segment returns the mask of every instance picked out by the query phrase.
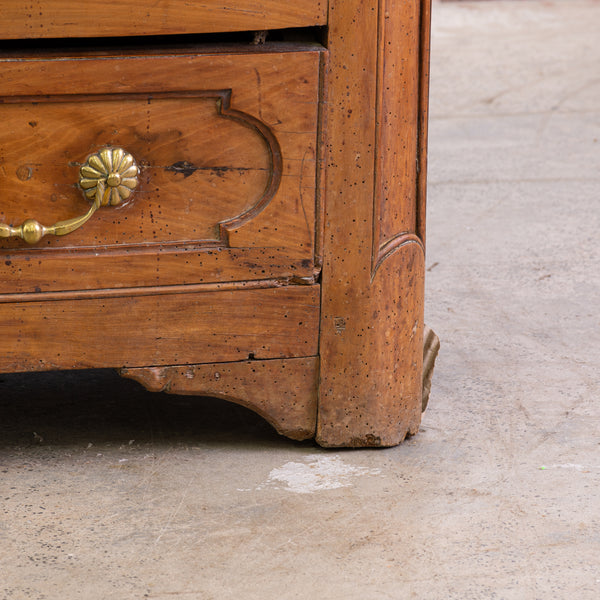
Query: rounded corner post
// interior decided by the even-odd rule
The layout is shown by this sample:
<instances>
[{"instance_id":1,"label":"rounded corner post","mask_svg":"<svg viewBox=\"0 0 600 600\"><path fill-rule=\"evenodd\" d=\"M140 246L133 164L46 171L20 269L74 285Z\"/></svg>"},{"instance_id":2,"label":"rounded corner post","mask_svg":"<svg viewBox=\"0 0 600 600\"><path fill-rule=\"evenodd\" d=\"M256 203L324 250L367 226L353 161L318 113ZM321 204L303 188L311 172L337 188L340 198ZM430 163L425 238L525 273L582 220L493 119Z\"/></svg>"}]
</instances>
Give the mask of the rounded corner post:
<instances>
[{"instance_id":1,"label":"rounded corner post","mask_svg":"<svg viewBox=\"0 0 600 600\"><path fill-rule=\"evenodd\" d=\"M422 31L429 26L428 0L330 0L329 61L327 76L328 131L326 159L327 202L324 223L324 246L320 346L321 366L317 440L322 446L393 446L418 430L421 414L422 380L424 256L424 164L426 136L422 117L427 105L424 62L428 59Z\"/></svg>"}]
</instances>

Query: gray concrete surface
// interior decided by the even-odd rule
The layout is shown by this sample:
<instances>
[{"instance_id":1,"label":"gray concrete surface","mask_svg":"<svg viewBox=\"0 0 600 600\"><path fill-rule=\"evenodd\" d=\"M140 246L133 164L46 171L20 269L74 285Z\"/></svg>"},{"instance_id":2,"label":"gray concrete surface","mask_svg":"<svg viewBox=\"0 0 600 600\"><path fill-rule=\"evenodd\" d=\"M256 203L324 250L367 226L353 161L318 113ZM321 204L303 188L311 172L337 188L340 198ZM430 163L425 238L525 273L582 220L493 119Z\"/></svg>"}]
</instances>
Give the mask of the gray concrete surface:
<instances>
[{"instance_id":1,"label":"gray concrete surface","mask_svg":"<svg viewBox=\"0 0 600 600\"><path fill-rule=\"evenodd\" d=\"M109 372L1 376L0 388L0 599L305 599L595 599L600 597L600 405L598 396L600 276L598 233L600 216L600 4L595 1L531 2L434 3L431 119L427 320L443 342L422 431L398 448L375 451L330 451L280 438L252 412L224 403L150 394Z\"/></svg>"}]
</instances>

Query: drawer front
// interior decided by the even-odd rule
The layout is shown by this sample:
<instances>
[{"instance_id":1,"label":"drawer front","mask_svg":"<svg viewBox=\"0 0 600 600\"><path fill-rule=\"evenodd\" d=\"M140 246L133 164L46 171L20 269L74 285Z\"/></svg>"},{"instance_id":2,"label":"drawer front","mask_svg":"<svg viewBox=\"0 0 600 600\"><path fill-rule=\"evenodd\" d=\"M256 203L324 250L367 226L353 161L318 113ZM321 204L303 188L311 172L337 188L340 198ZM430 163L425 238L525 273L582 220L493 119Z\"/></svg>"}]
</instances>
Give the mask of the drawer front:
<instances>
[{"instance_id":1,"label":"drawer front","mask_svg":"<svg viewBox=\"0 0 600 600\"><path fill-rule=\"evenodd\" d=\"M79 185L83 167L93 154L122 147L138 165L137 188L117 206L102 206L82 227L62 237L49 235L31 245L16 237L0 238L0 284L4 293L11 293L226 282L262 279L313 278L318 268L316 236L319 207L317 155L319 123L320 73L325 53L315 50L269 52L188 54L118 57L81 57L0 61L0 222L17 228L25 219L34 219L46 226L85 214L92 204Z\"/></svg>"},{"instance_id":2,"label":"drawer front","mask_svg":"<svg viewBox=\"0 0 600 600\"><path fill-rule=\"evenodd\" d=\"M58 295L50 299L47 295L28 294L28 298L6 302L0 295L0 332L3 342L0 358L0 372L30 371L79 368L104 368L225 362L315 356L318 351L318 338L320 291L319 285L245 289L217 289L206 286L182 292L181 288L136 290L126 296L100 292Z\"/></svg>"},{"instance_id":3,"label":"drawer front","mask_svg":"<svg viewBox=\"0 0 600 600\"><path fill-rule=\"evenodd\" d=\"M326 23L327 2L320 0L297 0L292 3L279 0L238 0L231 2L220 0L205 0L198 2L187 0L175 0L152 2L145 0L130 0L126 3L116 0L104 0L99 3L76 2L72 0L36 0L35 5L21 0L0 0L0 39L45 38L155 35L245 31L322 25Z\"/></svg>"}]
</instances>

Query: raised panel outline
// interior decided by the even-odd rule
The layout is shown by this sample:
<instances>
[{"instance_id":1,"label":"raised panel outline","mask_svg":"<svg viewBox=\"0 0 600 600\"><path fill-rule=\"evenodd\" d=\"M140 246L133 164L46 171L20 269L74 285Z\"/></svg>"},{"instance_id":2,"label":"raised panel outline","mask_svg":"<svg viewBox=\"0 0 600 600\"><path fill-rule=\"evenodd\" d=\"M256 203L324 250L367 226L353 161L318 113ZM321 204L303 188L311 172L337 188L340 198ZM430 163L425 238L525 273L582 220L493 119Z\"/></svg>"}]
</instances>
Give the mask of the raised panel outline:
<instances>
[{"instance_id":1,"label":"raised panel outline","mask_svg":"<svg viewBox=\"0 0 600 600\"><path fill-rule=\"evenodd\" d=\"M424 242L425 202L427 116L424 112L427 106L429 53L422 50L429 47L429 13L427 0L414 1L415 9L419 11L419 52L415 61L418 66L419 87L415 105L417 128L414 151L415 157L415 182L414 197L409 201L414 210L414 222L405 230L396 232L386 237L383 233L384 172L384 168L381 150L383 136L384 102L390 100L390 95L384 88L384 77L388 68L386 52L390 46L388 39L389 26L386 21L390 18L389 0L377 0L377 37L375 133L374 156L373 205L371 267L371 283L383 262L400 248L408 244L417 244L423 253L425 252Z\"/></svg>"},{"instance_id":2,"label":"raised panel outline","mask_svg":"<svg viewBox=\"0 0 600 600\"><path fill-rule=\"evenodd\" d=\"M125 250L136 253L155 252L157 248L181 251L191 249L196 250L206 248L229 248L229 230L238 229L261 213L278 191L281 182L283 166L282 151L276 136L266 124L259 119L249 114L231 107L233 89L218 90L178 91L157 92L90 94L68 94L36 96L10 96L0 97L0 104L57 103L140 100L145 99L159 100L168 99L214 99L217 105L218 115L235 121L255 131L265 144L270 158L270 172L268 181L263 192L251 206L243 212L218 223L219 235L218 239L181 241L173 242L161 241L130 244L105 244L101 246L76 246L76 253L109 253L115 250ZM72 253L73 249L68 247L63 248L25 247L10 250L14 252L51 252L56 255Z\"/></svg>"}]
</instances>

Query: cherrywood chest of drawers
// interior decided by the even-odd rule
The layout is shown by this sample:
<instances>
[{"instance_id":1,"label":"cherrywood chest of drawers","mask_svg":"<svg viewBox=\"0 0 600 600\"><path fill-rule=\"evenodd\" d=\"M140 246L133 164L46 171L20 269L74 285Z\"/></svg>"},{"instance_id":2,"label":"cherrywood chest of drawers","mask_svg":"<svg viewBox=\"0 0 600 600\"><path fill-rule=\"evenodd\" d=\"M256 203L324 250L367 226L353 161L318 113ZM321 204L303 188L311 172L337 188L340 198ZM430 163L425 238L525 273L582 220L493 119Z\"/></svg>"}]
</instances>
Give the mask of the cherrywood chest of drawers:
<instances>
[{"instance_id":1,"label":"cherrywood chest of drawers","mask_svg":"<svg viewBox=\"0 0 600 600\"><path fill-rule=\"evenodd\" d=\"M390 446L418 430L421 400L429 0L300 0L292 4L273 0L186 1L77 3L70 0L41 0L31 3L0 0L0 297L1 372L114 367L151 390L222 397L254 409L283 434L296 439L316 438L324 446Z\"/></svg>"}]
</instances>

